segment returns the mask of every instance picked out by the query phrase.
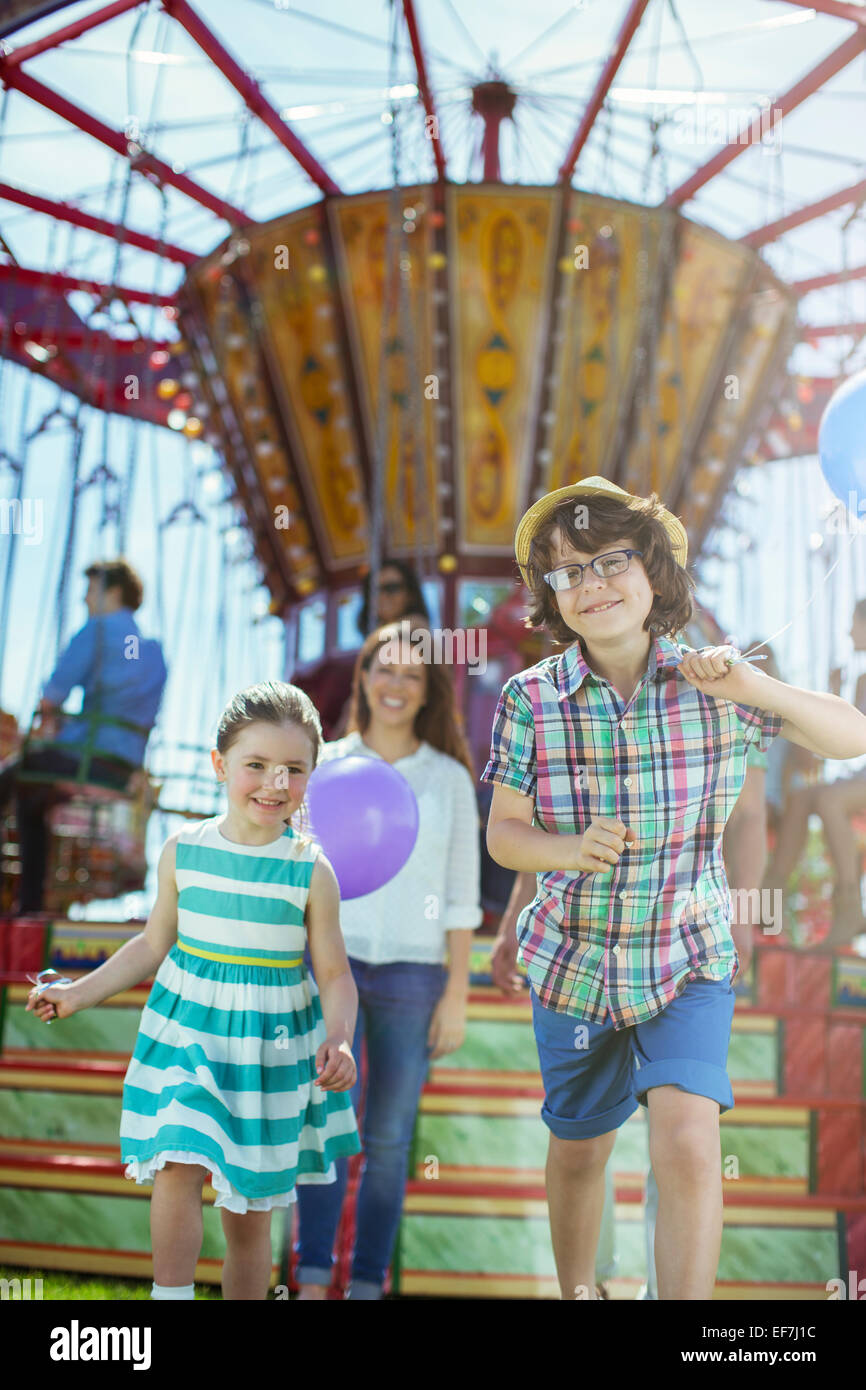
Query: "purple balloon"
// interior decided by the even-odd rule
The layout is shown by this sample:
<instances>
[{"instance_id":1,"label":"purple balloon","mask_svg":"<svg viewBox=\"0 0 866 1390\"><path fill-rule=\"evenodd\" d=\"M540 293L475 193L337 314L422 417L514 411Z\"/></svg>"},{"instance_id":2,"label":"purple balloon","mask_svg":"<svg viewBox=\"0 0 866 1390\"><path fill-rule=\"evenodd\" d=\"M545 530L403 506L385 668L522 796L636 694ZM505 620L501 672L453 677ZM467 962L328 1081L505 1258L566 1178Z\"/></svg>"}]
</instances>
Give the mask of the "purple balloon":
<instances>
[{"instance_id":1,"label":"purple balloon","mask_svg":"<svg viewBox=\"0 0 866 1390\"><path fill-rule=\"evenodd\" d=\"M353 755L319 764L309 779L307 797L312 829L335 871L343 900L360 897L373 892L393 878L406 863L416 842L418 830L418 806L414 793L405 778L390 764L382 759Z\"/></svg>"}]
</instances>

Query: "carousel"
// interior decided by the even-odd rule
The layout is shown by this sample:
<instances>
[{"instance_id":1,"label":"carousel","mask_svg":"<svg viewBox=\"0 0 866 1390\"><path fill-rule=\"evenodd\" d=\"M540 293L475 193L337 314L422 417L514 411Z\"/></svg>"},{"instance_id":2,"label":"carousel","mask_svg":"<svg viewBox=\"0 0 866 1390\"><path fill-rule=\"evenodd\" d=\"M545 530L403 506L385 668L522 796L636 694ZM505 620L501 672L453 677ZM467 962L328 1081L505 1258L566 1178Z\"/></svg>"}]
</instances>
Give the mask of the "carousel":
<instances>
[{"instance_id":1,"label":"carousel","mask_svg":"<svg viewBox=\"0 0 866 1390\"><path fill-rule=\"evenodd\" d=\"M839 130L839 94L855 87L866 43L866 9L834 2L749 4L711 24L694 0L672 22L660 0L537 9L522 18L522 50L500 62L492 18L437 0L298 11L276 0L114 0L111 4L10 1L0 25L0 388L21 426L0 440L5 552L0 607L0 760L52 743L8 675L15 661L49 658L44 641L22 654L9 643L16 582L29 558L20 524L46 442L54 448L57 496L45 593L57 653L70 634L71 595L86 546L123 550L141 534L167 655L207 727L231 689L229 629L267 623L280 632L279 675L316 693L359 644L360 589L390 557L413 565L441 629L485 629L487 673L453 671L476 764L482 767L501 681L542 654L527 628L512 544L517 520L536 497L593 473L636 493L657 492L685 526L699 590L693 644L723 639L715 609L723 566L761 550L761 520L742 521L743 478L816 452L818 421L834 389L862 363L864 254L862 158L854 131ZM23 1013L27 973L50 965L75 972L96 964L136 930L118 906L129 898L142 916L155 830L217 810L206 742L162 729L139 776L111 793L87 777L53 784L44 917L29 921L14 915L15 823L7 815L0 948L0 1259L5 1265L145 1276L147 1211L114 1159L120 1084L144 990L107 1001L67 1044L46 1043ZM781 945L759 950L735 1023L737 1119L729 1128L745 1176L729 1202L721 1297L824 1298L821 1261L866 1263L865 967L857 960L798 961ZM430 1070L392 1287L404 1295L545 1297L556 1284L544 1246L542 1142L528 1005L505 1003L490 984L482 935L475 957L468 1047ZM628 1134L615 1176L622 1240L620 1297L639 1287L640 1135ZM193 657L197 604L210 589L217 605L211 681ZM783 80L765 94L737 69L742 43ZM241 557L259 608L230 607L231 568ZM207 1222L199 1279L218 1281L219 1226ZM179 483L174 493L138 500L171 456ZM275 1280L289 1278L287 1239L275 1251ZM428 1154L440 1155L436 1190L423 1174ZM819 867L804 906L820 915ZM217 540L205 535L210 506L221 508ZM775 59L780 32L791 69Z\"/></svg>"}]
</instances>

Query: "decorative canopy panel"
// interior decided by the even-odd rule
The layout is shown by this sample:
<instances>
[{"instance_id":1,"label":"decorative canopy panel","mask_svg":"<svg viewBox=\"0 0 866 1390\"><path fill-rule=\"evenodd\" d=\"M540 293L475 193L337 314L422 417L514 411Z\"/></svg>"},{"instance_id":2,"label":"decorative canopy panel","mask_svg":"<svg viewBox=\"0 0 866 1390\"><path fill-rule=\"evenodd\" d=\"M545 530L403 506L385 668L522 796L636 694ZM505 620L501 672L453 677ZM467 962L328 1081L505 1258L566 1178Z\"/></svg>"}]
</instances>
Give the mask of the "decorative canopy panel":
<instances>
[{"instance_id":1,"label":"decorative canopy panel","mask_svg":"<svg viewBox=\"0 0 866 1390\"><path fill-rule=\"evenodd\" d=\"M212 392L224 383L226 400L214 401L234 466L255 474L270 511L290 518L262 543L282 548L282 567L299 595L356 577L368 556L371 521L377 510L383 518L385 549L395 555L472 559L478 573L509 569L516 521L535 496L590 474L603 473L633 492L657 491L683 517L695 555L747 443L772 401L770 390L787 356L794 329L795 300L750 247L690 222L668 207L649 208L578 191L494 185L418 187L330 200L237 235L191 269L181 297L181 328L190 343L205 343L218 372L214 383L201 356L202 386Z\"/></svg>"}]
</instances>

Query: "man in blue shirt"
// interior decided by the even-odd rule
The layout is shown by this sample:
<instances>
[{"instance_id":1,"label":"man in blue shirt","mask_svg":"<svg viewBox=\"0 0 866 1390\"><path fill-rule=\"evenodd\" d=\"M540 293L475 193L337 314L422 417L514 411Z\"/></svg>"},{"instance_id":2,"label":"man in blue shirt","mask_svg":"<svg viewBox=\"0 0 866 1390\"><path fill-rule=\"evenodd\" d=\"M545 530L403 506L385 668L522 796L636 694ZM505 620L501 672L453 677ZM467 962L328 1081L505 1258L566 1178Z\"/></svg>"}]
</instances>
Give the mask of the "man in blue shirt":
<instances>
[{"instance_id":1,"label":"man in blue shirt","mask_svg":"<svg viewBox=\"0 0 866 1390\"><path fill-rule=\"evenodd\" d=\"M143 762L149 732L154 725L168 674L159 641L141 636L133 614L142 603L143 589L140 578L124 559L90 565L85 572L89 582L85 600L90 619L68 644L41 693L39 736L50 741L50 747L32 748L0 772L0 813L14 790L17 794L17 813L21 859L20 912L41 911L47 855L46 809L58 799L51 782L19 780L19 773L55 774L58 781L74 779L83 771L84 781L122 790ZM64 715L61 706L77 685L84 689L81 715Z\"/></svg>"}]
</instances>

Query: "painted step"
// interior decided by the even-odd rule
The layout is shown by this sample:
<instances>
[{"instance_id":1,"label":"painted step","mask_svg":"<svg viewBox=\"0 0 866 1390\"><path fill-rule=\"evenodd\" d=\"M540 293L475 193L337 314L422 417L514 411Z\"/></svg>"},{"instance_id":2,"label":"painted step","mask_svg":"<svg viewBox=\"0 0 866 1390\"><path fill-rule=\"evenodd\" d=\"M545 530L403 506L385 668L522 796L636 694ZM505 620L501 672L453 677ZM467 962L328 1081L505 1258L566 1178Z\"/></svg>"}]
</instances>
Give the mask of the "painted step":
<instances>
[{"instance_id":1,"label":"painted step","mask_svg":"<svg viewBox=\"0 0 866 1390\"><path fill-rule=\"evenodd\" d=\"M516 1204L491 1199L484 1210L449 1211L450 1198L412 1193L408 1198L400 1242L400 1292L407 1295L447 1292L452 1296L513 1297L559 1297L545 1202L526 1201ZM717 1297L826 1299L828 1280L848 1276L848 1250L840 1239L839 1218L832 1206L810 1209L757 1206L726 1209L719 1266ZM615 1204L617 1265L614 1276L624 1296L633 1296L646 1278L645 1229L641 1207L633 1202Z\"/></svg>"},{"instance_id":2,"label":"painted step","mask_svg":"<svg viewBox=\"0 0 866 1390\"><path fill-rule=\"evenodd\" d=\"M0 1263L15 1265L151 1277L150 1202L100 1190L35 1190L31 1184L0 1186ZM225 1243L219 1211L210 1204L203 1205L203 1244L195 1279L218 1284ZM274 1265L279 1266L283 1222L274 1219L271 1230ZM142 1186L140 1191L149 1196L150 1186ZM130 1180L127 1187L134 1189L136 1185Z\"/></svg>"},{"instance_id":3,"label":"painted step","mask_svg":"<svg viewBox=\"0 0 866 1390\"><path fill-rule=\"evenodd\" d=\"M721 1118L722 1163L750 1178L779 1176L806 1179L809 1192L857 1197L864 1193L864 1155L866 1151L866 1103L828 1100L794 1102L784 1099L742 1100ZM416 1134L417 1162L446 1169L497 1168L519 1171L543 1169L547 1157L547 1128L540 1121L540 1096L510 1094L491 1088L485 1095L427 1087L423 1092ZM638 1111L621 1128L616 1144L630 1150L631 1160L620 1165L630 1173L646 1166L645 1117Z\"/></svg>"}]
</instances>

